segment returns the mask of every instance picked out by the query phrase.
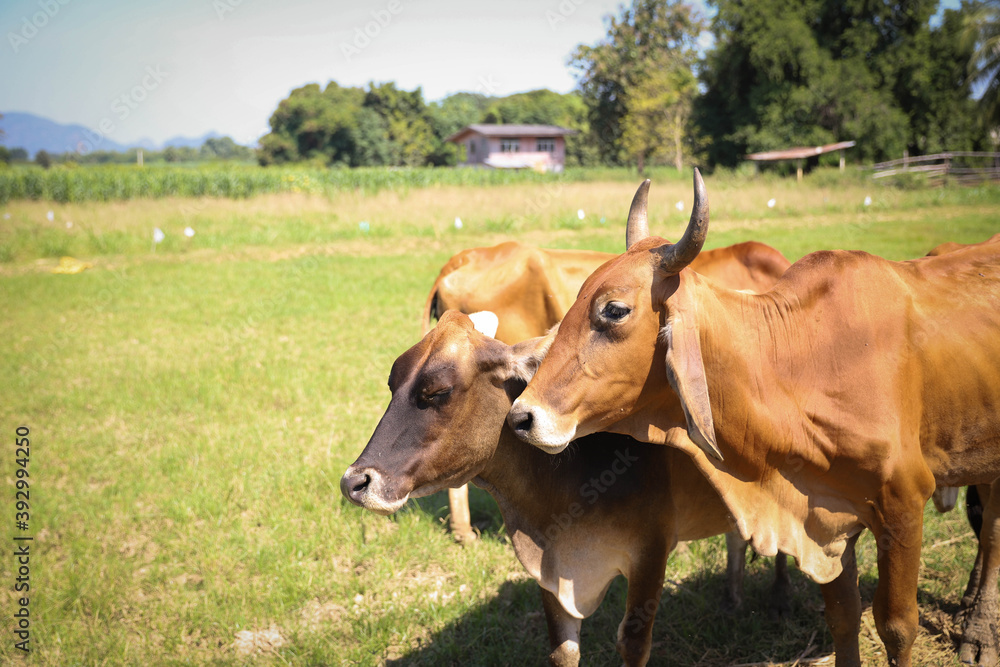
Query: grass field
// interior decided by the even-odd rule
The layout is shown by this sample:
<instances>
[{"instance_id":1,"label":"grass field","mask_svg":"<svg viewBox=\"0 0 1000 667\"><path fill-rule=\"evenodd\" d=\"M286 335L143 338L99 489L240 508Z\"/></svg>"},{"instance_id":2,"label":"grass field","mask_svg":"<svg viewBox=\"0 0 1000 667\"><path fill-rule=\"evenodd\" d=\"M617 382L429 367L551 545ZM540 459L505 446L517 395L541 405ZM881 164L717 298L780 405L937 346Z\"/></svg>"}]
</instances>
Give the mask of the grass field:
<instances>
[{"instance_id":1,"label":"grass field","mask_svg":"<svg viewBox=\"0 0 1000 667\"><path fill-rule=\"evenodd\" d=\"M10 201L0 207L0 337L0 430L4 437L2 523L0 663L16 660L12 621L17 602L13 536L31 535L30 605L31 665L288 664L510 665L543 664L548 650L539 594L514 558L493 501L474 490L472 513L483 539L462 548L446 534L447 497L420 499L390 519L364 513L340 497L339 476L361 451L390 397L385 383L392 360L417 340L419 313L439 267L457 250L517 238L537 245L620 251L634 179L479 186L440 185L371 192L275 193L241 199L167 198L111 202ZM752 238L774 245L792 259L819 248L861 248L895 259L917 256L944 241L975 242L1000 231L1000 188L897 190L829 177L795 181L707 180L713 217L710 248ZM762 558L749 565L745 608L731 617L722 611L724 549L719 538L686 545L672 556L654 633L653 664L717 665L785 663L830 652L818 588L795 572L793 617L774 621L764 609L771 564ZM919 665L953 665L952 620L975 554L975 541L960 510L941 517L929 506L920 591ZM624 582L617 581L599 612L582 626L584 664L618 665L613 639L624 608ZM652 233L678 237L691 203L689 179L653 183L650 212ZM15 428L30 428L30 529L14 528ZM874 544L864 535L860 544L863 599L869 605L875 583ZM869 608L862 634L863 653L872 664L883 664ZM94 265L78 275L52 275L59 257L68 253ZM154 251L153 227L167 234Z\"/></svg>"}]
</instances>

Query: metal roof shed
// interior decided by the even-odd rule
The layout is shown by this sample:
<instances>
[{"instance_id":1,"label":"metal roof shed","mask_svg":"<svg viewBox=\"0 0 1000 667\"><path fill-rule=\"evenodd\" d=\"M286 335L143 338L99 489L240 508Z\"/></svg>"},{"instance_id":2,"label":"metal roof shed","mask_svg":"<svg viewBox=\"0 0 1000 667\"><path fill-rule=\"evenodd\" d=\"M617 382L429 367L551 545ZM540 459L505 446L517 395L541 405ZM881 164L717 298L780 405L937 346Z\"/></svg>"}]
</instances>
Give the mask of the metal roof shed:
<instances>
[{"instance_id":1,"label":"metal roof shed","mask_svg":"<svg viewBox=\"0 0 1000 667\"><path fill-rule=\"evenodd\" d=\"M774 161L797 160L797 180L802 181L804 159L835 151L840 151L840 171L845 170L845 149L856 146L856 141L851 140L815 147L797 147L788 149L750 154L745 159L756 161Z\"/></svg>"}]
</instances>

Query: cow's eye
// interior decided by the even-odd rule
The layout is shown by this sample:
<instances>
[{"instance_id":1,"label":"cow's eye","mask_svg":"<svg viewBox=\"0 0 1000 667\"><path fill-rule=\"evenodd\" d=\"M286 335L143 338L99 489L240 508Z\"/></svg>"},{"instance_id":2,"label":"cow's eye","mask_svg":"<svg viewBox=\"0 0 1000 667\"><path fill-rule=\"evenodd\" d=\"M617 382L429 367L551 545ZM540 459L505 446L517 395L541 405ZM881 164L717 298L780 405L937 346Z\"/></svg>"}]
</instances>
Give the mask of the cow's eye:
<instances>
[{"instance_id":1,"label":"cow's eye","mask_svg":"<svg viewBox=\"0 0 1000 667\"><path fill-rule=\"evenodd\" d=\"M602 309L602 316L606 319L612 321L619 321L626 317L631 311L630 307L621 302L615 301L610 301Z\"/></svg>"},{"instance_id":2,"label":"cow's eye","mask_svg":"<svg viewBox=\"0 0 1000 667\"><path fill-rule=\"evenodd\" d=\"M421 400L430 404L436 404L442 402L452 391L452 387L441 387L443 388L426 389L421 392Z\"/></svg>"}]
</instances>

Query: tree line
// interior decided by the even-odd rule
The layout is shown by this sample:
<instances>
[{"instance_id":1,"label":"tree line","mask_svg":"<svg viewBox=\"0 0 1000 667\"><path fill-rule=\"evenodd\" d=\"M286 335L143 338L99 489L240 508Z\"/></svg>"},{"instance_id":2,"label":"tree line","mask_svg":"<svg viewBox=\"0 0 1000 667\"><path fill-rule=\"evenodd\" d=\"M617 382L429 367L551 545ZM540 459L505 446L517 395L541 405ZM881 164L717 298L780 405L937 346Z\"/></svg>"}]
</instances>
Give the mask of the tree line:
<instances>
[{"instance_id":1,"label":"tree line","mask_svg":"<svg viewBox=\"0 0 1000 667\"><path fill-rule=\"evenodd\" d=\"M144 163L178 163L232 161L253 162L256 154L253 148L237 144L230 136L207 138L200 147L186 146L170 146L158 151L134 148L123 151L91 151L86 153L70 152L55 154L40 149L31 160L27 150L22 147L8 148L0 145L0 165L8 164L25 164L31 161L45 169L57 164L135 164L138 159L138 152L142 150Z\"/></svg>"},{"instance_id":2,"label":"tree line","mask_svg":"<svg viewBox=\"0 0 1000 667\"><path fill-rule=\"evenodd\" d=\"M998 126L996 64L997 12L998 0L964 2L959 9L946 9L934 23L938 0L877 1L857 0L707 0L716 13L709 22L683 0L635 0L607 19L607 34L597 45L579 45L567 59L579 82L578 89L566 95L544 89L502 97L462 92L428 104L419 89L405 92L391 82L358 87L310 84L297 89L279 103L256 155L262 165L304 161L329 166L399 165L453 165L460 159L461 148L445 140L460 128L473 123L532 123L560 125L579 131L567 141L567 165L675 164L695 161L708 167L737 165L747 153L856 139L851 159L867 162L935 152L992 149L991 131ZM978 77L986 93L978 103L972 96L972 84ZM698 49L707 34L713 45Z\"/></svg>"},{"instance_id":3,"label":"tree line","mask_svg":"<svg viewBox=\"0 0 1000 667\"><path fill-rule=\"evenodd\" d=\"M331 80L323 89L315 82L294 90L280 103L270 120L271 131L261 139L257 157L262 165L302 161L331 166L440 166L457 164L460 148L445 139L467 125L475 123L552 124L587 132L587 109L580 94L560 94L544 89L502 97L465 92L451 95L438 102L425 103L420 87L413 91L400 90L394 83L370 84L365 88L341 86ZM597 164L598 155L577 137L570 137L567 148L569 164Z\"/></svg>"}]
</instances>

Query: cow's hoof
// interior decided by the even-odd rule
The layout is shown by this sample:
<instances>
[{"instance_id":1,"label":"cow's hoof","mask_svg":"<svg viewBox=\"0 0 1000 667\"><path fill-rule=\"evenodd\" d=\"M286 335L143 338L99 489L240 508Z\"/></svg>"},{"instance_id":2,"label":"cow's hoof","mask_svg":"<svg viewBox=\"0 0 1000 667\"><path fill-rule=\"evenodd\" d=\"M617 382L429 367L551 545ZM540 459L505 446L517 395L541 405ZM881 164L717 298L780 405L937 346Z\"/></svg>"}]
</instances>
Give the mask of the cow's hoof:
<instances>
[{"instance_id":1,"label":"cow's hoof","mask_svg":"<svg viewBox=\"0 0 1000 667\"><path fill-rule=\"evenodd\" d=\"M959 659L962 664L975 665L978 667L995 667L997 664L998 654L995 646L981 646L974 642L963 641L959 649Z\"/></svg>"},{"instance_id":2,"label":"cow's hoof","mask_svg":"<svg viewBox=\"0 0 1000 667\"><path fill-rule=\"evenodd\" d=\"M964 664L975 665L985 667L996 667L998 660L998 652L996 634L996 625L985 620L981 620L970 614L963 631L963 636L959 649L959 659Z\"/></svg>"},{"instance_id":3,"label":"cow's hoof","mask_svg":"<svg viewBox=\"0 0 1000 667\"><path fill-rule=\"evenodd\" d=\"M452 538L458 543L464 545L476 541L478 537L477 533L471 529L465 530L452 530Z\"/></svg>"}]
</instances>

